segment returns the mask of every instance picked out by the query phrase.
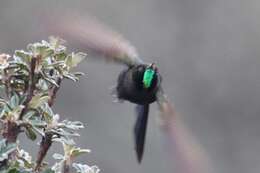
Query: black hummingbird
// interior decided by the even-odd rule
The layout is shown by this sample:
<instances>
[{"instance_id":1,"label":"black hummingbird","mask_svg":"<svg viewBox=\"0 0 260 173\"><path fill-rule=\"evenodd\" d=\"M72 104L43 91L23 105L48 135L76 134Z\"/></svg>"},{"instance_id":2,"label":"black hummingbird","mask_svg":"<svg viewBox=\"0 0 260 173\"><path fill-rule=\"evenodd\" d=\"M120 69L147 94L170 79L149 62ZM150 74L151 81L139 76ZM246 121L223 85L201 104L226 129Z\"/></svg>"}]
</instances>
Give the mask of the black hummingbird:
<instances>
[{"instance_id":1,"label":"black hummingbird","mask_svg":"<svg viewBox=\"0 0 260 173\"><path fill-rule=\"evenodd\" d=\"M126 65L126 68L119 75L115 91L116 95L119 100L125 100L136 104L137 119L134 128L135 148L138 162L140 163L142 159L144 148L146 131L149 111L149 105L157 100L162 115L167 112L171 108L170 104L163 91L161 86L162 78L158 71L158 69L154 63L144 63L139 57L135 48L126 40L122 36L96 21L92 18L84 17L85 18L67 16L62 18L56 18L52 16L53 22L47 24L52 34L56 34L68 40L80 45L82 48L103 56L106 60L120 63Z\"/></svg>"},{"instance_id":2,"label":"black hummingbird","mask_svg":"<svg viewBox=\"0 0 260 173\"><path fill-rule=\"evenodd\" d=\"M135 141L135 147L138 161L140 162L142 158L144 147L146 130L148 118L149 108L150 104L156 101L157 97L156 95L160 86L161 78L160 74L159 74L156 66L153 63L149 65L145 64L138 64L130 66L125 70L122 71L119 76L117 85L116 90L117 95L118 99L123 100L127 100L133 103L137 104L136 109L137 114L137 118L134 129Z\"/></svg>"}]
</instances>

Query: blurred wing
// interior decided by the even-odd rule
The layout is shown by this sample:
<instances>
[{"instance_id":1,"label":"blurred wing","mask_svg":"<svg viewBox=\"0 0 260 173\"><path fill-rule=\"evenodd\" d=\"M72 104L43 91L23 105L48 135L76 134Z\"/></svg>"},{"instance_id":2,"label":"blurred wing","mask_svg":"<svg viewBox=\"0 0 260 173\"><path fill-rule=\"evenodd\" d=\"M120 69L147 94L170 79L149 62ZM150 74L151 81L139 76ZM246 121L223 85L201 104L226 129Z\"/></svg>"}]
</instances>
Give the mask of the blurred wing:
<instances>
[{"instance_id":1,"label":"blurred wing","mask_svg":"<svg viewBox=\"0 0 260 173\"><path fill-rule=\"evenodd\" d=\"M163 129L168 139L170 150L172 150L174 154L173 158L178 158L179 163L178 165L182 172L189 173L203 173L212 172L212 166L209 158L206 151L200 143L196 139L182 121L178 114L176 112L172 103L168 99L161 87L157 94L157 102L159 106L162 122L163 120Z\"/></svg>"},{"instance_id":2,"label":"blurred wing","mask_svg":"<svg viewBox=\"0 0 260 173\"><path fill-rule=\"evenodd\" d=\"M142 159L144 149L145 141L146 132L147 126L148 117L149 109L149 105L137 105L136 110L137 114L137 118L136 123L134 129L135 144L135 148L137 156L138 162L140 163Z\"/></svg>"},{"instance_id":3,"label":"blurred wing","mask_svg":"<svg viewBox=\"0 0 260 173\"><path fill-rule=\"evenodd\" d=\"M113 31L107 27L103 25L93 18L82 16L80 17L77 15L74 16L70 14L70 16L66 16L58 17L52 16L47 23L48 23L47 28L50 33L62 37L68 41L72 41L84 48L88 51L93 51L93 52L103 56L106 60L111 61L122 63L130 66L143 63L139 57L138 59L138 54L135 48L125 39L119 34Z\"/></svg>"},{"instance_id":4,"label":"blurred wing","mask_svg":"<svg viewBox=\"0 0 260 173\"><path fill-rule=\"evenodd\" d=\"M175 110L172 103L169 101L167 97L164 93L162 88L160 87L157 93L157 101L159 108L161 116L161 118L163 121L167 121L167 120L172 118L174 117L176 113L175 114Z\"/></svg>"}]
</instances>

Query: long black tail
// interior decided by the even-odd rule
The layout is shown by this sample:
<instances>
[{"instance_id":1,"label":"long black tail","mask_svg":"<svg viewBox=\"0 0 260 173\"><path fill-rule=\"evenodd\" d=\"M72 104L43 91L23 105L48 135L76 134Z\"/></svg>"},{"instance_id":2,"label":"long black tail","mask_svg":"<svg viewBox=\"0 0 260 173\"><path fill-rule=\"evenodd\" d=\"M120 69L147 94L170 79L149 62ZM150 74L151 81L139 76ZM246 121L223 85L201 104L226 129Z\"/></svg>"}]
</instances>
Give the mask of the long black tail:
<instances>
[{"instance_id":1,"label":"long black tail","mask_svg":"<svg viewBox=\"0 0 260 173\"><path fill-rule=\"evenodd\" d=\"M138 162L140 163L142 159L144 148L146 132L147 122L148 121L149 105L138 105L136 106L137 118L136 123L134 128L135 144L135 148L137 156Z\"/></svg>"}]
</instances>

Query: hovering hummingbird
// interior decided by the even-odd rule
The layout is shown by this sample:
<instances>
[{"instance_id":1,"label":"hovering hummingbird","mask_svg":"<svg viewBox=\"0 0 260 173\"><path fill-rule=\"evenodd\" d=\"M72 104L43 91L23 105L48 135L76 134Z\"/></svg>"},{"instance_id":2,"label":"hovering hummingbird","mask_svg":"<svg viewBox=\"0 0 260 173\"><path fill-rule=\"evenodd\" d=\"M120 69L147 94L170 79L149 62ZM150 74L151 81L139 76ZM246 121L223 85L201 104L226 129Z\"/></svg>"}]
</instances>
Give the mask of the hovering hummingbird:
<instances>
[{"instance_id":1,"label":"hovering hummingbird","mask_svg":"<svg viewBox=\"0 0 260 173\"><path fill-rule=\"evenodd\" d=\"M137 117L134 129L135 148L138 162L141 162L144 150L146 131L150 104L156 101L159 105L162 115L169 113L172 109L171 105L163 91L161 86L162 78L155 63L144 63L140 58L135 48L126 40L122 36L96 21L92 18L84 17L85 18L67 16L62 18L53 18L52 15L53 22L47 24L52 34L57 34L69 41L73 41L88 51L91 51L105 58L107 60L123 64L127 67L119 74L115 91L116 96L120 100L125 100L130 102L136 104L136 109Z\"/></svg>"},{"instance_id":2,"label":"hovering hummingbird","mask_svg":"<svg viewBox=\"0 0 260 173\"><path fill-rule=\"evenodd\" d=\"M122 100L126 100L131 102L137 104L136 109L137 114L137 118L134 129L135 141L135 147L138 161L141 162L142 157L144 148L145 138L148 118L149 108L150 104L156 101L157 97L157 93L159 89L161 80L161 76L158 72L157 67L153 63L149 65L141 63L138 63L133 65L129 65L127 69L122 71L119 76L117 85L116 92L118 99Z\"/></svg>"}]
</instances>

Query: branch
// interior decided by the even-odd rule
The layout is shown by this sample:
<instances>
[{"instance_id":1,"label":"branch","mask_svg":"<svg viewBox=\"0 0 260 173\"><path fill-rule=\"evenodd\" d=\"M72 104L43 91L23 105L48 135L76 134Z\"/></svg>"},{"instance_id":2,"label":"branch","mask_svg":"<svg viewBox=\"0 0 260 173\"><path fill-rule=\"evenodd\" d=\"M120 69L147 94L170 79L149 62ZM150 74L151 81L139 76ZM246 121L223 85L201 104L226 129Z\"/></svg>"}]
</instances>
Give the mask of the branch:
<instances>
[{"instance_id":1,"label":"branch","mask_svg":"<svg viewBox=\"0 0 260 173\"><path fill-rule=\"evenodd\" d=\"M63 173L70 173L70 163L71 165L70 159L66 159L68 160L64 160L63 167Z\"/></svg>"},{"instance_id":2,"label":"branch","mask_svg":"<svg viewBox=\"0 0 260 173\"><path fill-rule=\"evenodd\" d=\"M23 105L24 105L24 107L21 112L19 119L19 120L23 120L22 119L24 115L28 109L28 105L32 98L34 93L36 81L35 80L35 73L36 63L37 59L41 58L38 56L37 57L33 57L31 61L30 67L30 71L29 75L30 81L31 82L29 86L29 90L25 101Z\"/></svg>"},{"instance_id":3,"label":"branch","mask_svg":"<svg viewBox=\"0 0 260 173\"><path fill-rule=\"evenodd\" d=\"M3 74L4 72L4 77L3 81L5 86L5 93L7 98L9 98L9 92L10 82L9 81L10 77L9 77L6 69L4 69Z\"/></svg>"},{"instance_id":4,"label":"branch","mask_svg":"<svg viewBox=\"0 0 260 173\"><path fill-rule=\"evenodd\" d=\"M7 143L15 143L17 139L17 137L20 131L20 127L15 123L17 122L9 121L8 119L8 121L4 123L4 126L2 134L4 138L5 138Z\"/></svg>"},{"instance_id":5,"label":"branch","mask_svg":"<svg viewBox=\"0 0 260 173\"><path fill-rule=\"evenodd\" d=\"M16 122L8 120L5 123L4 121L2 132L3 139L4 137L6 140L6 144L11 143L16 143L18 135L21 131L20 129L20 125L19 127ZM16 150L8 154L8 159L6 159L0 162L0 168L4 167L8 165L8 160L12 160L14 159L16 154Z\"/></svg>"},{"instance_id":6,"label":"branch","mask_svg":"<svg viewBox=\"0 0 260 173\"><path fill-rule=\"evenodd\" d=\"M40 168L41 164L49 149L52 143L52 133L45 133L45 137L42 137L38 154L36 164L35 171L38 171ZM50 107L54 104L54 101L56 97L58 90L59 90L62 79L63 78L58 78L57 82L58 86L56 86L50 90L49 95L50 99L49 97L48 103ZM63 169L66 170L70 170L68 169ZM66 173L68 173L67 171Z\"/></svg>"},{"instance_id":7,"label":"branch","mask_svg":"<svg viewBox=\"0 0 260 173\"><path fill-rule=\"evenodd\" d=\"M40 169L41 165L42 162L47 153L47 152L52 144L52 134L50 133L45 133L45 136L43 136L40 144L40 148L38 153L36 162L35 171L38 171Z\"/></svg>"},{"instance_id":8,"label":"branch","mask_svg":"<svg viewBox=\"0 0 260 173\"><path fill-rule=\"evenodd\" d=\"M58 86L56 86L50 90L49 94L50 98L49 97L48 103L50 107L52 106L56 97L58 91L60 87L61 81L62 83L62 78L58 78L57 82Z\"/></svg>"}]
</instances>

